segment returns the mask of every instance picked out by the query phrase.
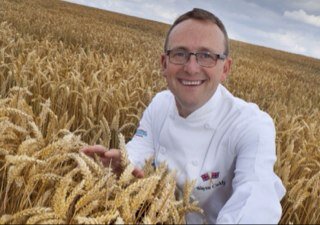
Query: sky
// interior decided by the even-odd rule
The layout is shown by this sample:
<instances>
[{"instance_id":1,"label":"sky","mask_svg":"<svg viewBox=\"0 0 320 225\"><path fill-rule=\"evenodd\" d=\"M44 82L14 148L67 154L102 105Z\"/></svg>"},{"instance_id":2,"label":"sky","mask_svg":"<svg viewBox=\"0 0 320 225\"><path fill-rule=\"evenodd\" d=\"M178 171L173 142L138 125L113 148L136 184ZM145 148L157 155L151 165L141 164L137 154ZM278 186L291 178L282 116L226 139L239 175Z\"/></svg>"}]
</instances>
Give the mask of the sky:
<instances>
[{"instance_id":1,"label":"sky","mask_svg":"<svg viewBox=\"0 0 320 225\"><path fill-rule=\"evenodd\" d=\"M201 8L210 11L220 18L224 24L231 39L268 47L285 51L309 56L320 59L320 0L66 0L66 1L115 12L170 24L180 15L194 8Z\"/></svg>"}]
</instances>

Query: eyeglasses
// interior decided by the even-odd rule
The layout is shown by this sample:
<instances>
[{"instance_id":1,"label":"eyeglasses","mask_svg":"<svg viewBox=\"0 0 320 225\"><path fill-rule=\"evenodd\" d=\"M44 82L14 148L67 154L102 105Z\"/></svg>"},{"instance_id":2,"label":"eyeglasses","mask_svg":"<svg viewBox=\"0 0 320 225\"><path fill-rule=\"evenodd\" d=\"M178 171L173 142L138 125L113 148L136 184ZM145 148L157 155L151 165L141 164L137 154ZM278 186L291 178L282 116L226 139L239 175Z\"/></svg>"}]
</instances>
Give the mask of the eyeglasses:
<instances>
[{"instance_id":1,"label":"eyeglasses","mask_svg":"<svg viewBox=\"0 0 320 225\"><path fill-rule=\"evenodd\" d=\"M212 67L216 65L218 59L222 60L226 59L226 55L224 54L216 54L209 51L191 52L188 51L183 49L170 49L172 50L167 50L166 53L169 57L169 61L174 64L178 65L182 65L186 64L189 60L191 55L195 55L197 63L201 66L206 67Z\"/></svg>"}]
</instances>

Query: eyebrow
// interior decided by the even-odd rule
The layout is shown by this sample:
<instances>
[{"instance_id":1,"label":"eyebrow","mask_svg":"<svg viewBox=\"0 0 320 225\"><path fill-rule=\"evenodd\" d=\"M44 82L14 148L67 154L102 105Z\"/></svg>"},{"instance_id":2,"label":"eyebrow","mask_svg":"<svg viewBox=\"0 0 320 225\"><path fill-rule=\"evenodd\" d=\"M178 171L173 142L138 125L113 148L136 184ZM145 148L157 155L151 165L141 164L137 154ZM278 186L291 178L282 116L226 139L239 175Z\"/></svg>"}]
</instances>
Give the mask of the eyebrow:
<instances>
[{"instance_id":1,"label":"eyebrow","mask_svg":"<svg viewBox=\"0 0 320 225\"><path fill-rule=\"evenodd\" d=\"M206 52L215 53L218 52L211 49L204 47L202 47L197 50L197 51Z\"/></svg>"},{"instance_id":2,"label":"eyebrow","mask_svg":"<svg viewBox=\"0 0 320 225\"><path fill-rule=\"evenodd\" d=\"M176 47L170 49L172 50L182 50L189 51L187 48L180 46Z\"/></svg>"}]
</instances>

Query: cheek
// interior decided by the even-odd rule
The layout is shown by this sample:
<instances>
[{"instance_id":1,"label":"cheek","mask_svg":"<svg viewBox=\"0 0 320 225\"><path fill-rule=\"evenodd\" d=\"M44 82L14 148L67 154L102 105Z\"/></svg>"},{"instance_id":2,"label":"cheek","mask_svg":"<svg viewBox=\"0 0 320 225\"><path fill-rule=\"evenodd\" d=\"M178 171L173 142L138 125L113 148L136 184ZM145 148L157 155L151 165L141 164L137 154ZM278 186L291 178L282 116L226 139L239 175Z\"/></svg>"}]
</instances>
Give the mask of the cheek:
<instances>
[{"instance_id":1,"label":"cheek","mask_svg":"<svg viewBox=\"0 0 320 225\"><path fill-rule=\"evenodd\" d=\"M171 66L169 65L165 68L164 69L162 75L163 73L163 77L164 77L168 80L172 79L176 76L174 75L177 74L177 70Z\"/></svg>"},{"instance_id":2,"label":"cheek","mask_svg":"<svg viewBox=\"0 0 320 225\"><path fill-rule=\"evenodd\" d=\"M210 75L210 80L213 82L218 83L216 82L221 82L225 80L225 77L223 71L223 67L219 67L217 68L209 73Z\"/></svg>"}]
</instances>

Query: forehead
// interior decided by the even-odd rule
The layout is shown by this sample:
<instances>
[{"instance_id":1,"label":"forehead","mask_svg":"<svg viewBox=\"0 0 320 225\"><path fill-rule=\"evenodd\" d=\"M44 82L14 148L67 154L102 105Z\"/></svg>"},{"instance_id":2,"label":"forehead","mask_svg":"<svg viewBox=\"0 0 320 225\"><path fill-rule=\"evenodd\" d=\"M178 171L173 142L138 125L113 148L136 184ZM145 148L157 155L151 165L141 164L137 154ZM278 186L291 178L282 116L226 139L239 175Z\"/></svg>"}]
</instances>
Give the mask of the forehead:
<instances>
[{"instance_id":1,"label":"forehead","mask_svg":"<svg viewBox=\"0 0 320 225\"><path fill-rule=\"evenodd\" d=\"M217 25L210 21L204 21L189 19L180 23L173 28L169 36L168 41L168 49L176 48L178 47L185 48L189 50L197 50L206 49L214 51L220 52L224 51L224 46L225 41L223 33Z\"/></svg>"}]
</instances>

